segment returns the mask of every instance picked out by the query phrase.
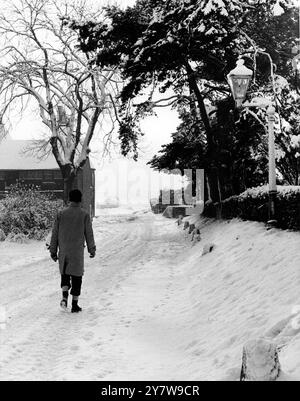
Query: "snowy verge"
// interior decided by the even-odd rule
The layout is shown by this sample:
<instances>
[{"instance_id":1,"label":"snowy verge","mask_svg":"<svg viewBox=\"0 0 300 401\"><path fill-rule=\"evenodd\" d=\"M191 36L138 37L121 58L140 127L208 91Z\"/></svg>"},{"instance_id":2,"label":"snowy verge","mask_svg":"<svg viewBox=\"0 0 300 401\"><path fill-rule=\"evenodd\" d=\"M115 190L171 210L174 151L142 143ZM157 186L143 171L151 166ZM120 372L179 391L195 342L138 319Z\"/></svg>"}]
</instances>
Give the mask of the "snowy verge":
<instances>
[{"instance_id":1,"label":"snowy verge","mask_svg":"<svg viewBox=\"0 0 300 401\"><path fill-rule=\"evenodd\" d=\"M4 273L10 271L13 269L23 268L31 264L41 262L49 259L49 253L46 247L45 241L28 240L28 243L20 244L7 241L0 242L0 257L1 255L0 273Z\"/></svg>"},{"instance_id":2,"label":"snowy verge","mask_svg":"<svg viewBox=\"0 0 300 401\"><path fill-rule=\"evenodd\" d=\"M246 222L235 219L231 221L220 221L204 219L197 215L183 219L191 224L197 224L201 229L201 242L191 249L190 253L186 258L186 270L191 279L190 292L195 319L193 326L196 338L189 351L194 362L188 368L192 375L201 359L199 375L208 375L211 379L238 380L240 372L243 346L250 341L263 338L276 344L279 350L279 357L283 372L279 380L300 380L300 302L299 289L300 285L299 256L300 233L273 229L268 232L263 224L255 222ZM203 251L207 244L216 245L211 253L203 256Z\"/></svg>"}]
</instances>

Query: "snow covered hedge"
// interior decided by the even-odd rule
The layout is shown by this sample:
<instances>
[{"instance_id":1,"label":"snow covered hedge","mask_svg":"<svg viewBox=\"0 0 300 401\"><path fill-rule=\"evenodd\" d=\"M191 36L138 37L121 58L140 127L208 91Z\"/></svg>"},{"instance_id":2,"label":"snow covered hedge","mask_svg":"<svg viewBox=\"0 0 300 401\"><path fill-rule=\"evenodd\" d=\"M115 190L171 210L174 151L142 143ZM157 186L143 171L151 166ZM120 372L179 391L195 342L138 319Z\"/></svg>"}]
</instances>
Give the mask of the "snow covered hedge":
<instances>
[{"instance_id":1,"label":"snow covered hedge","mask_svg":"<svg viewBox=\"0 0 300 401\"><path fill-rule=\"evenodd\" d=\"M34 239L41 240L45 238L53 223L54 218L58 210L63 207L63 202L60 200L56 200L49 194L39 192L37 187L32 186L28 187L21 184L16 185L11 187L10 191L6 198L0 201L0 228L8 238L12 240L16 237L20 235L29 239Z\"/></svg>"},{"instance_id":2,"label":"snow covered hedge","mask_svg":"<svg viewBox=\"0 0 300 401\"><path fill-rule=\"evenodd\" d=\"M222 218L226 219L239 218L246 220L250 220L262 222L266 222L269 220L268 209L269 195L267 186L263 186L250 189L239 195L227 199L222 202ZM278 189L278 194L276 204L276 216L279 228L286 229L300 230L300 187L284 186L280 186ZM217 204L208 203L204 214L208 217L216 217L217 213Z\"/></svg>"}]
</instances>

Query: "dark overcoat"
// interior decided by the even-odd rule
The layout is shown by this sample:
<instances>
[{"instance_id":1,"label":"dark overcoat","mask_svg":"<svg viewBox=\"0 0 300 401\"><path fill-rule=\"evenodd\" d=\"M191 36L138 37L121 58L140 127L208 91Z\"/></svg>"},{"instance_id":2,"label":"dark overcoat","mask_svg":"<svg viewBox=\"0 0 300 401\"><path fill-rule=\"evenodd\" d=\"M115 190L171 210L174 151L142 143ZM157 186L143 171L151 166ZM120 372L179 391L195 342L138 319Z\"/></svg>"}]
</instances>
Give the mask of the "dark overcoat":
<instances>
[{"instance_id":1,"label":"dark overcoat","mask_svg":"<svg viewBox=\"0 0 300 401\"><path fill-rule=\"evenodd\" d=\"M96 249L91 220L89 214L80 207L80 204L75 203L71 203L69 207L58 213L53 227L50 246L50 253L54 255L58 254L60 273L75 276L82 276L84 273L84 245L86 241L88 253L94 253Z\"/></svg>"}]
</instances>

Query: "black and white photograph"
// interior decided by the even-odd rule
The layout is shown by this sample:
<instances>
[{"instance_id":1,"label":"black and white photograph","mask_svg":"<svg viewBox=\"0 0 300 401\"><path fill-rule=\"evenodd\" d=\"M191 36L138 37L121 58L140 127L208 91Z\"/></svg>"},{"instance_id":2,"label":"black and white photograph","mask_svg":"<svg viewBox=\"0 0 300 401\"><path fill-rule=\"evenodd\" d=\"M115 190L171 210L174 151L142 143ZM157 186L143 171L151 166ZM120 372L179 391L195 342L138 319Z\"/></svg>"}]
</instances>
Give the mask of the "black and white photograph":
<instances>
[{"instance_id":1,"label":"black and white photograph","mask_svg":"<svg viewBox=\"0 0 300 401\"><path fill-rule=\"evenodd\" d=\"M0 0L0 382L97 382L98 396L119 396L131 399L140 396L201 396L200 382L277 381L300 381L300 1L292 0Z\"/></svg>"}]
</instances>

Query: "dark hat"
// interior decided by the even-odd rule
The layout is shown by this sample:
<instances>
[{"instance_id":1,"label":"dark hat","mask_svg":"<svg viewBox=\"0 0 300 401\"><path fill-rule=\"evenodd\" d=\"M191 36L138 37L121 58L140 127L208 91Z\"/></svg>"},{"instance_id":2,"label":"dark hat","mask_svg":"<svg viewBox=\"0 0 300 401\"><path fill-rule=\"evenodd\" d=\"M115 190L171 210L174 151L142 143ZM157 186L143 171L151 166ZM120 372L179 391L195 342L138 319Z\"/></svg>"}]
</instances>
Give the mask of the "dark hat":
<instances>
[{"instance_id":1,"label":"dark hat","mask_svg":"<svg viewBox=\"0 0 300 401\"><path fill-rule=\"evenodd\" d=\"M82 194L80 190L76 189L71 191L70 190L69 197L69 201L71 202L80 203L82 200Z\"/></svg>"}]
</instances>

